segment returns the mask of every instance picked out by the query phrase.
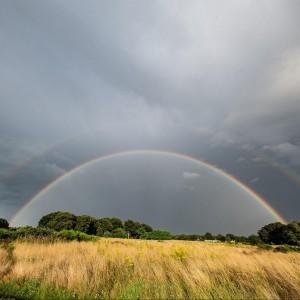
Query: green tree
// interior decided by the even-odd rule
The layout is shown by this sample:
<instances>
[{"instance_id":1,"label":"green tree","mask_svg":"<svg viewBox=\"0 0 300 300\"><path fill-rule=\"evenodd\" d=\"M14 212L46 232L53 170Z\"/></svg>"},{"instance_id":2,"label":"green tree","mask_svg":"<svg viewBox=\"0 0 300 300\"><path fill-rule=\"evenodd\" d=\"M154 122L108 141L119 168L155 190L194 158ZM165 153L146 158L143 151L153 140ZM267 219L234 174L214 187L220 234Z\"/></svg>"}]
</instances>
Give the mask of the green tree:
<instances>
[{"instance_id":1,"label":"green tree","mask_svg":"<svg viewBox=\"0 0 300 300\"><path fill-rule=\"evenodd\" d=\"M226 233L225 240L229 242L231 241L235 241L236 239L235 235L234 235L230 233L228 233L227 235Z\"/></svg>"},{"instance_id":2,"label":"green tree","mask_svg":"<svg viewBox=\"0 0 300 300\"><path fill-rule=\"evenodd\" d=\"M224 235L220 234L219 233L216 237L216 238L218 241L225 242L226 239Z\"/></svg>"},{"instance_id":3,"label":"green tree","mask_svg":"<svg viewBox=\"0 0 300 300\"><path fill-rule=\"evenodd\" d=\"M248 244L249 243L252 245L257 245L262 243L262 241L258 235L253 235L255 234L251 235L250 235L247 240L248 240Z\"/></svg>"},{"instance_id":4,"label":"green tree","mask_svg":"<svg viewBox=\"0 0 300 300\"><path fill-rule=\"evenodd\" d=\"M76 216L76 224L74 230L84 232L82 233L91 234L95 234L96 232L96 225L95 227L96 219L94 218L86 215Z\"/></svg>"},{"instance_id":5,"label":"green tree","mask_svg":"<svg viewBox=\"0 0 300 300\"><path fill-rule=\"evenodd\" d=\"M146 231L144 232L149 232L153 231L153 229L150 225L143 223L142 222L141 227Z\"/></svg>"},{"instance_id":6,"label":"green tree","mask_svg":"<svg viewBox=\"0 0 300 300\"><path fill-rule=\"evenodd\" d=\"M275 222L277 223L273 223L263 226L258 232L258 234L260 238L264 243L271 244L282 244L283 242L283 234L285 225L279 222Z\"/></svg>"},{"instance_id":7,"label":"green tree","mask_svg":"<svg viewBox=\"0 0 300 300\"><path fill-rule=\"evenodd\" d=\"M7 220L3 218L0 218L0 228L8 229L9 228L9 224Z\"/></svg>"},{"instance_id":8,"label":"green tree","mask_svg":"<svg viewBox=\"0 0 300 300\"><path fill-rule=\"evenodd\" d=\"M205 233L203 237L204 237L205 240L213 240L214 239L213 235L209 232L206 232L208 233Z\"/></svg>"},{"instance_id":9,"label":"green tree","mask_svg":"<svg viewBox=\"0 0 300 300\"><path fill-rule=\"evenodd\" d=\"M300 227L298 223L294 221L285 226L282 230L282 241L284 244L293 245L299 245L300 243Z\"/></svg>"},{"instance_id":10,"label":"green tree","mask_svg":"<svg viewBox=\"0 0 300 300\"><path fill-rule=\"evenodd\" d=\"M165 230L154 230L150 232L145 232L141 237L142 239L155 240L168 240L172 239L172 236L170 232Z\"/></svg>"},{"instance_id":11,"label":"green tree","mask_svg":"<svg viewBox=\"0 0 300 300\"><path fill-rule=\"evenodd\" d=\"M106 233L107 236L107 233L111 233L111 232L113 229L113 227L109 218L103 218L96 220L95 225L95 227L96 235L101 236L102 236Z\"/></svg>"},{"instance_id":12,"label":"green tree","mask_svg":"<svg viewBox=\"0 0 300 300\"><path fill-rule=\"evenodd\" d=\"M46 215L41 218L38 224L39 227L45 227L56 230L56 231L65 230L73 230L76 224L76 216L68 212L64 212L58 211Z\"/></svg>"},{"instance_id":13,"label":"green tree","mask_svg":"<svg viewBox=\"0 0 300 300\"><path fill-rule=\"evenodd\" d=\"M13 231L4 228L0 228L0 241L3 240L8 240L13 239L12 232Z\"/></svg>"},{"instance_id":14,"label":"green tree","mask_svg":"<svg viewBox=\"0 0 300 300\"><path fill-rule=\"evenodd\" d=\"M130 235L130 237L137 238L141 235L140 234L141 224L132 220L127 220L126 222L125 220L124 227L125 231L129 233Z\"/></svg>"},{"instance_id":15,"label":"green tree","mask_svg":"<svg viewBox=\"0 0 300 300\"><path fill-rule=\"evenodd\" d=\"M112 233L112 237L119 238L126 238L127 236L126 232L125 232L124 228L115 228L117 229L113 229Z\"/></svg>"},{"instance_id":16,"label":"green tree","mask_svg":"<svg viewBox=\"0 0 300 300\"><path fill-rule=\"evenodd\" d=\"M124 226L122 220L118 218L114 217L113 217L109 219L112 225L112 230L120 228L124 228Z\"/></svg>"}]
</instances>

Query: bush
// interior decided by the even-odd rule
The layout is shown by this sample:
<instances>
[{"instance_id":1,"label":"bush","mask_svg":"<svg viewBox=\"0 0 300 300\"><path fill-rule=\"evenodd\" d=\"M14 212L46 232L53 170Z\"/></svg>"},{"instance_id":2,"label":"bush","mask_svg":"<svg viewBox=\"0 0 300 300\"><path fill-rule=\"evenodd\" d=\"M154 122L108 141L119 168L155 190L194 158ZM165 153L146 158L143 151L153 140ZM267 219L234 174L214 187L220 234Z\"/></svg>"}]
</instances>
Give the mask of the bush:
<instances>
[{"instance_id":1,"label":"bush","mask_svg":"<svg viewBox=\"0 0 300 300\"><path fill-rule=\"evenodd\" d=\"M278 246L274 248L274 252L280 252L284 253L291 252L300 252L300 247L291 245L282 245Z\"/></svg>"},{"instance_id":2,"label":"bush","mask_svg":"<svg viewBox=\"0 0 300 300\"><path fill-rule=\"evenodd\" d=\"M248 240L248 243L252 245L255 245L262 244L262 241L258 235L250 235L247 240Z\"/></svg>"},{"instance_id":3,"label":"bush","mask_svg":"<svg viewBox=\"0 0 300 300\"><path fill-rule=\"evenodd\" d=\"M265 250L272 250L273 248L271 245L267 244L259 244L256 246L260 249Z\"/></svg>"},{"instance_id":4,"label":"bush","mask_svg":"<svg viewBox=\"0 0 300 300\"><path fill-rule=\"evenodd\" d=\"M112 231L112 235L110 236L117 238L126 238L127 236L127 234L123 228L118 228L116 229L115 229Z\"/></svg>"},{"instance_id":5,"label":"bush","mask_svg":"<svg viewBox=\"0 0 300 300\"><path fill-rule=\"evenodd\" d=\"M8 229L9 228L9 224L7 220L2 218L0 218L0 228Z\"/></svg>"},{"instance_id":6,"label":"bush","mask_svg":"<svg viewBox=\"0 0 300 300\"><path fill-rule=\"evenodd\" d=\"M0 228L0 240L9 240L13 238L10 230L2 228Z\"/></svg>"},{"instance_id":7,"label":"bush","mask_svg":"<svg viewBox=\"0 0 300 300\"><path fill-rule=\"evenodd\" d=\"M55 231L48 228L40 228L38 227L36 228L28 226L26 227L20 227L15 230L11 231L11 233L14 238L14 239L23 238L34 237L38 238L49 237L54 237L55 233Z\"/></svg>"},{"instance_id":8,"label":"bush","mask_svg":"<svg viewBox=\"0 0 300 300\"><path fill-rule=\"evenodd\" d=\"M56 233L56 236L57 238L69 241L75 240L80 241L91 241L96 240L96 237L92 235L89 235L79 231L71 230L63 230L61 231Z\"/></svg>"},{"instance_id":9,"label":"bush","mask_svg":"<svg viewBox=\"0 0 300 300\"><path fill-rule=\"evenodd\" d=\"M286 245L281 245L279 246L278 246L274 248L274 252L278 252L285 253L289 252L292 250Z\"/></svg>"},{"instance_id":10,"label":"bush","mask_svg":"<svg viewBox=\"0 0 300 300\"><path fill-rule=\"evenodd\" d=\"M141 239L154 240L168 240L172 239L172 234L171 236L170 232L163 230L155 230L151 232L145 232L141 237Z\"/></svg>"},{"instance_id":11,"label":"bush","mask_svg":"<svg viewBox=\"0 0 300 300\"><path fill-rule=\"evenodd\" d=\"M36 228L28 226L26 227L22 227L14 229L0 229L0 240L13 240L25 238L43 238L48 237L52 238L55 237L55 231L52 230L47 228Z\"/></svg>"}]
</instances>

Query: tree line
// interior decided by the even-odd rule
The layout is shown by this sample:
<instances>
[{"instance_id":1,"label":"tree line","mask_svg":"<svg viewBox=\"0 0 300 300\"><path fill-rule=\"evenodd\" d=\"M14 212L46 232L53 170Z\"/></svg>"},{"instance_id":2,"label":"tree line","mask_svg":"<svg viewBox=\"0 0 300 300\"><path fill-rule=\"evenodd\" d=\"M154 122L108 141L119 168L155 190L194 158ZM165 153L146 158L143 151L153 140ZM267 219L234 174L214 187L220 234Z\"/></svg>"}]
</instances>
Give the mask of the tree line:
<instances>
[{"instance_id":1,"label":"tree line","mask_svg":"<svg viewBox=\"0 0 300 300\"><path fill-rule=\"evenodd\" d=\"M0 218L0 240L20 238L29 236L34 237L44 237L53 236L59 238L83 240L89 240L96 236L103 237L129 238L140 239L167 240L174 239L178 240L205 241L215 241L226 242L245 243L255 245L267 244L268 245L288 245L300 247L300 222L294 221L287 224L283 224L279 222L272 223L264 226L255 234L248 236L243 236L231 234L220 234L214 235L208 232L204 234L186 234L172 235L169 231L163 230L154 230L150 225L132 220L123 221L116 217L95 218L87 215L81 215L77 216L68 212L57 211L47 214L40 219L37 227L32 227L28 226L24 227L14 228L9 227L8 221Z\"/></svg>"}]
</instances>

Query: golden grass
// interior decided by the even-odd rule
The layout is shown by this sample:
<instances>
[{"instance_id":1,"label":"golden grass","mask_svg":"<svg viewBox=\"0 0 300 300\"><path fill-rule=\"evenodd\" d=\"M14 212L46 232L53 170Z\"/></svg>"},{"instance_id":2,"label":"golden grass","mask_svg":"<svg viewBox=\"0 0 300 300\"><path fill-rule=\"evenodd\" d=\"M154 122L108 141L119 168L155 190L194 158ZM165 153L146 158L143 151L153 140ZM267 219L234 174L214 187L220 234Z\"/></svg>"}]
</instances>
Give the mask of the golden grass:
<instances>
[{"instance_id":1,"label":"golden grass","mask_svg":"<svg viewBox=\"0 0 300 300\"><path fill-rule=\"evenodd\" d=\"M88 295L94 298L152 299L221 298L250 299L257 298L275 299L273 298L300 299L300 254L294 253L276 253L269 251L259 250L254 247L242 246L235 247L222 244L211 244L202 242L168 241L164 242L114 239L102 239L96 242L79 242L44 244L20 242L15 243L14 255L15 263L5 280L14 279L18 280L35 279L43 283L65 288L75 292L79 295ZM5 270L7 262L5 251L0 250L0 274Z\"/></svg>"},{"instance_id":2,"label":"golden grass","mask_svg":"<svg viewBox=\"0 0 300 300\"><path fill-rule=\"evenodd\" d=\"M9 259L7 251L4 249L0 248L0 279L8 273L11 266L11 263Z\"/></svg>"}]
</instances>

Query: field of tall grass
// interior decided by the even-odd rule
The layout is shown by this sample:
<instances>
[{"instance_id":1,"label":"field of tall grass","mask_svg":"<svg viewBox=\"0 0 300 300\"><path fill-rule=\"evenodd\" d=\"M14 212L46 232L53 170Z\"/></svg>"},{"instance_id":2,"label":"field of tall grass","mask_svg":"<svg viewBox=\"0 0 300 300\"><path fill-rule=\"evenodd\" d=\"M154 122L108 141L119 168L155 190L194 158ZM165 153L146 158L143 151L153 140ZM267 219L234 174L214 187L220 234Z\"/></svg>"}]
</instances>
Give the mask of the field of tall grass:
<instances>
[{"instance_id":1,"label":"field of tall grass","mask_svg":"<svg viewBox=\"0 0 300 300\"><path fill-rule=\"evenodd\" d=\"M17 299L125 299L183 299L226 298L243 299L247 298L284 299L300 299L300 253L276 253L249 246L232 246L224 244L213 244L202 242L174 241L151 241L116 239L104 239L94 242L57 242L53 243L29 242L16 242L12 245L3 246L0 250L0 296L13 296Z\"/></svg>"}]
</instances>

